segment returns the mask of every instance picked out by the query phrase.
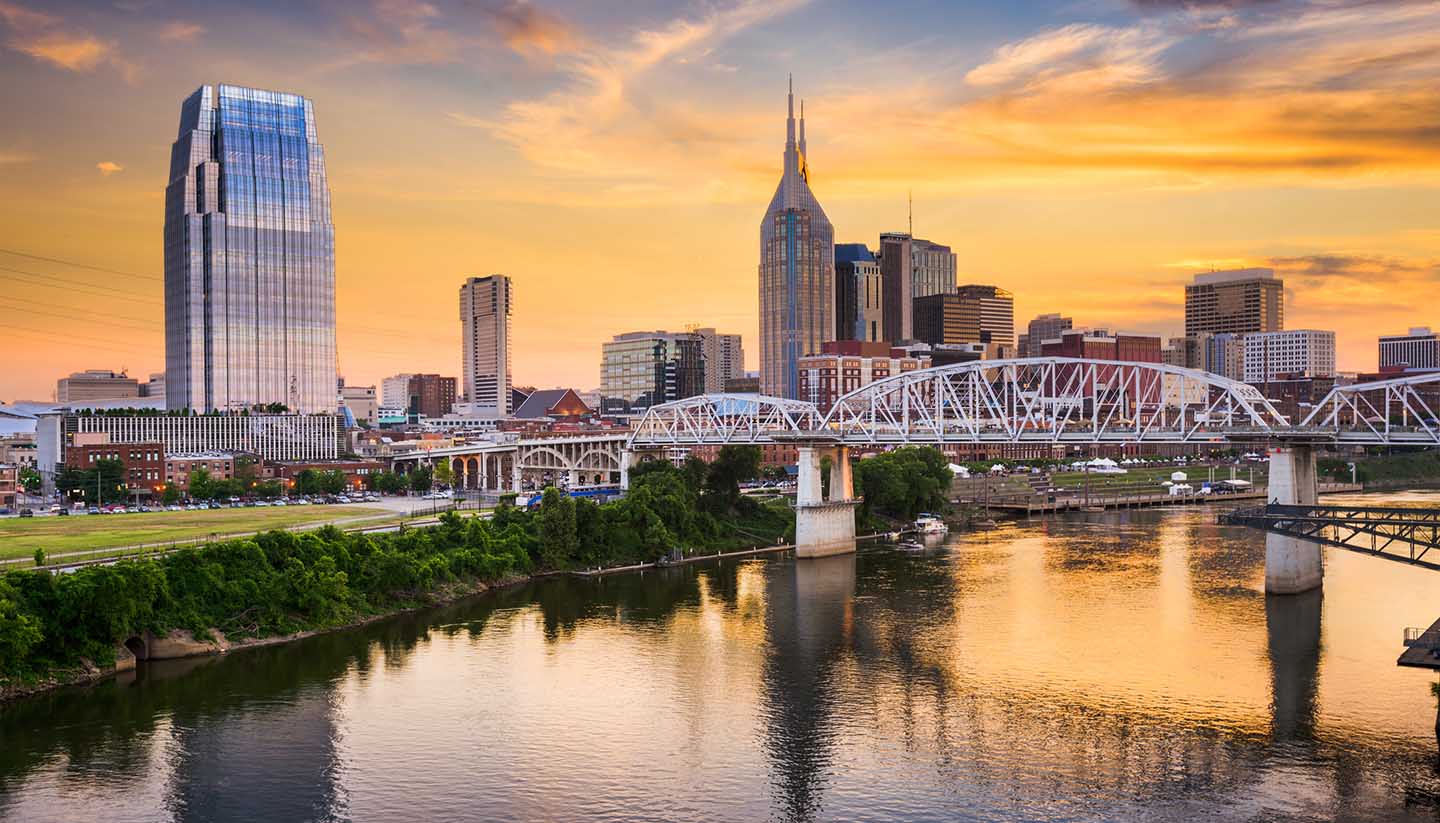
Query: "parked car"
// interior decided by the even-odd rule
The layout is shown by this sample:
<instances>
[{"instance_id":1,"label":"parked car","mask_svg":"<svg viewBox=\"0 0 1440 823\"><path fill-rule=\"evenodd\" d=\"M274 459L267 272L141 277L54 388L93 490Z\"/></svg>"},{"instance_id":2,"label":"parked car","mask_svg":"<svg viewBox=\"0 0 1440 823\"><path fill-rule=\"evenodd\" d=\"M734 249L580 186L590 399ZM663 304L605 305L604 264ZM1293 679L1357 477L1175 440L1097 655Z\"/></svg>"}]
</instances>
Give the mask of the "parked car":
<instances>
[{"instance_id":1,"label":"parked car","mask_svg":"<svg viewBox=\"0 0 1440 823\"><path fill-rule=\"evenodd\" d=\"M33 510L29 508L25 508L20 510L19 517L25 518L34 516Z\"/></svg>"},{"instance_id":2,"label":"parked car","mask_svg":"<svg viewBox=\"0 0 1440 823\"><path fill-rule=\"evenodd\" d=\"M56 516L68 516L70 513L69 509L61 508L55 512Z\"/></svg>"}]
</instances>

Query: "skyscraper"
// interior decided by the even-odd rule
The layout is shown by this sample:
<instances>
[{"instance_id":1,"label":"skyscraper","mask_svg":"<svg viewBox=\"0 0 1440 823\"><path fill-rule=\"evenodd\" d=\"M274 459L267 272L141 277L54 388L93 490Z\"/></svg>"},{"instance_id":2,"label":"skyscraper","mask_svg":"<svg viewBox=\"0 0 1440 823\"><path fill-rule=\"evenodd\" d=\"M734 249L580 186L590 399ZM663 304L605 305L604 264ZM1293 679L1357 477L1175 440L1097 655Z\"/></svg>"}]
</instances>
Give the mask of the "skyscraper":
<instances>
[{"instance_id":1,"label":"skyscraper","mask_svg":"<svg viewBox=\"0 0 1440 823\"><path fill-rule=\"evenodd\" d=\"M696 332L639 331L616 335L611 341L603 343L599 388L603 414L620 414L638 412L657 404L699 395L706 391L706 364L702 336Z\"/></svg>"},{"instance_id":2,"label":"skyscraper","mask_svg":"<svg viewBox=\"0 0 1440 823\"><path fill-rule=\"evenodd\" d=\"M1063 331L1073 328L1073 319L1056 313L1050 313L1037 316L1029 322L1026 333L1020 336L1017 346L1019 357L1040 357L1044 341L1058 339Z\"/></svg>"},{"instance_id":3,"label":"skyscraper","mask_svg":"<svg viewBox=\"0 0 1440 823\"><path fill-rule=\"evenodd\" d=\"M1283 280L1276 278L1273 270L1265 267L1196 274L1192 284L1186 286L1185 313L1185 332L1188 337L1204 333L1225 333L1244 334L1283 330Z\"/></svg>"},{"instance_id":4,"label":"skyscraper","mask_svg":"<svg viewBox=\"0 0 1440 823\"><path fill-rule=\"evenodd\" d=\"M840 244L835 247L836 285L837 339L874 342L884 339L883 295L883 283L879 265L871 251L863 244Z\"/></svg>"},{"instance_id":5,"label":"skyscraper","mask_svg":"<svg viewBox=\"0 0 1440 823\"><path fill-rule=\"evenodd\" d=\"M511 283L508 277L498 274L485 277L471 277L460 288L460 316L462 327L463 391L472 413L482 416L505 417L512 412L511 397L512 386L509 327L511 308Z\"/></svg>"},{"instance_id":6,"label":"skyscraper","mask_svg":"<svg viewBox=\"0 0 1440 823\"><path fill-rule=\"evenodd\" d=\"M884 339L894 342L914 340L914 302L930 295L954 293L957 281L957 257L949 247L914 237L907 233L886 233L880 235L879 265L883 286Z\"/></svg>"},{"instance_id":7,"label":"skyscraper","mask_svg":"<svg viewBox=\"0 0 1440 823\"><path fill-rule=\"evenodd\" d=\"M763 394L793 398L799 395L798 361L803 355L820 351L822 343L836 339L833 228L810 188L802 103L798 142L792 89L788 97L787 135L781 180L761 222L759 270L761 390Z\"/></svg>"},{"instance_id":8,"label":"skyscraper","mask_svg":"<svg viewBox=\"0 0 1440 823\"><path fill-rule=\"evenodd\" d=\"M323 147L318 143L311 101L293 94L221 85L201 87L182 104L178 137L172 149L164 228L167 405L172 409L233 410L278 402L303 413L336 411L335 278L334 237Z\"/></svg>"},{"instance_id":9,"label":"skyscraper","mask_svg":"<svg viewBox=\"0 0 1440 823\"><path fill-rule=\"evenodd\" d=\"M743 347L741 335L719 333L712 327L690 329L701 338L704 365L704 392L709 393L723 393L726 382L745 376Z\"/></svg>"}]
</instances>

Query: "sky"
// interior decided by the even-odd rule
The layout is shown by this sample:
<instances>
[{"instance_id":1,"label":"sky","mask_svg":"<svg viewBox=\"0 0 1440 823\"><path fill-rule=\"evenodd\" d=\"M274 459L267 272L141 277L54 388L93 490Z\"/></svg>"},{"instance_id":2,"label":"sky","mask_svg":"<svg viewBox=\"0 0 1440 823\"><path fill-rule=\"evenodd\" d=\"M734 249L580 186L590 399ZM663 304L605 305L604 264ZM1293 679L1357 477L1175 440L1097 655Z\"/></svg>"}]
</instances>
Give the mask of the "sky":
<instances>
[{"instance_id":1,"label":"sky","mask_svg":"<svg viewBox=\"0 0 1440 823\"><path fill-rule=\"evenodd\" d=\"M620 332L701 325L744 334L748 367L757 368L759 222L781 172L787 75L805 104L811 184L835 227L836 241L876 244L879 232L904 230L912 194L915 233L955 250L962 282L993 283L1015 292L1017 325L1058 310L1082 326L1176 335L1183 330L1183 285L1199 270L1272 265L1286 281L1286 328L1336 329L1341 370L1374 369L1377 335L1440 322L1434 300L1440 273L1440 12L1436 3L1320 0L1106 0L864 3L827 0L632 0L622 3L504 0L300 0L197 4L166 0L0 0L0 399L50 399L57 377L86 368L163 372L163 198L181 101L201 85L225 82L300 93L312 99L326 155L335 224L339 371L353 385L401 372L460 373L458 288L465 277L503 272L513 278L516 385L596 387L601 343Z\"/></svg>"}]
</instances>

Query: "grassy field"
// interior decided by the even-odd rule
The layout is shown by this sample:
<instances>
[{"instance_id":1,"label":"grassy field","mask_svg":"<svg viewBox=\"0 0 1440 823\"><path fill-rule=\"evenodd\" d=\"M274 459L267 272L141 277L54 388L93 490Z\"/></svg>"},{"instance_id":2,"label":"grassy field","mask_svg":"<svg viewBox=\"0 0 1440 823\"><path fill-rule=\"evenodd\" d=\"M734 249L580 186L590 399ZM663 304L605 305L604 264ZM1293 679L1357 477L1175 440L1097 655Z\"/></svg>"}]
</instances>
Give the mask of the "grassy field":
<instances>
[{"instance_id":1,"label":"grassy field","mask_svg":"<svg viewBox=\"0 0 1440 823\"><path fill-rule=\"evenodd\" d=\"M1168 480L1174 471L1184 471L1188 476L1187 483L1198 488L1210 478L1209 467L1200 466L1184 468L1169 467L1159 468L1129 468L1128 474L1089 474L1092 489L1120 486L1129 488L1140 487L1154 487L1158 492L1164 480ZM1055 486L1061 488L1080 488L1084 486L1086 474L1081 472L1065 472L1054 475L1052 479ZM1263 464L1254 465L1253 480L1256 485L1264 486L1267 467ZM1249 466L1236 467L1236 480L1252 480L1252 474ZM1217 481L1230 479L1230 467L1216 467L1213 478Z\"/></svg>"},{"instance_id":2,"label":"grassy field","mask_svg":"<svg viewBox=\"0 0 1440 823\"><path fill-rule=\"evenodd\" d=\"M190 541L212 535L229 535L318 524L327 522L360 520L380 522L387 518L399 518L395 512L381 508L354 506L317 506L252 508L57 517L7 518L0 520L0 559L30 557L37 548L43 548L51 558L64 553L176 541Z\"/></svg>"}]
</instances>

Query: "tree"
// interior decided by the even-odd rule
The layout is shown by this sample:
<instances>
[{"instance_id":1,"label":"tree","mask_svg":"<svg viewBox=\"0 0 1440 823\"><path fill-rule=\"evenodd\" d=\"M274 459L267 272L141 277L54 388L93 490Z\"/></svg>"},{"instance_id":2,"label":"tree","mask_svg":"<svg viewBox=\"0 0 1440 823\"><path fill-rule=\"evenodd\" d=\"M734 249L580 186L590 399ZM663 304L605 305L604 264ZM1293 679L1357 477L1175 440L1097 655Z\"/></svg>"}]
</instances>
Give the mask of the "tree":
<instances>
[{"instance_id":1,"label":"tree","mask_svg":"<svg viewBox=\"0 0 1440 823\"><path fill-rule=\"evenodd\" d=\"M214 486L209 471L203 468L198 468L190 473L188 481L188 492L191 499L204 500L212 499L214 495Z\"/></svg>"},{"instance_id":2,"label":"tree","mask_svg":"<svg viewBox=\"0 0 1440 823\"><path fill-rule=\"evenodd\" d=\"M318 474L314 469L306 468L297 473L294 477L294 489L297 494L304 495L313 495L321 492Z\"/></svg>"},{"instance_id":3,"label":"tree","mask_svg":"<svg viewBox=\"0 0 1440 823\"><path fill-rule=\"evenodd\" d=\"M434 481L444 486L448 487L452 485L454 480L454 475L453 468L447 459L435 465L433 473Z\"/></svg>"},{"instance_id":4,"label":"tree","mask_svg":"<svg viewBox=\"0 0 1440 823\"><path fill-rule=\"evenodd\" d=\"M172 505L178 502L181 498L181 491L174 483L166 483L162 490L161 497L162 503L166 505Z\"/></svg>"},{"instance_id":5,"label":"tree","mask_svg":"<svg viewBox=\"0 0 1440 823\"><path fill-rule=\"evenodd\" d=\"M46 559L46 553L42 547L37 547L34 552L33 557L33 562L36 567L41 567L45 565Z\"/></svg>"},{"instance_id":6,"label":"tree","mask_svg":"<svg viewBox=\"0 0 1440 823\"><path fill-rule=\"evenodd\" d=\"M319 485L319 490L328 494L339 494L345 491L347 487L346 477L343 471L339 470L331 470L319 474L317 481Z\"/></svg>"},{"instance_id":7,"label":"tree","mask_svg":"<svg viewBox=\"0 0 1440 823\"><path fill-rule=\"evenodd\" d=\"M24 467L19 471L18 482L28 494L34 495L39 494L42 489L43 483L43 479L39 471L32 467Z\"/></svg>"},{"instance_id":8,"label":"tree","mask_svg":"<svg viewBox=\"0 0 1440 823\"><path fill-rule=\"evenodd\" d=\"M706 510L718 517L735 512L741 499L740 484L753 480L759 475L761 454L759 447L731 444L722 447L716 457L709 465L705 480L702 501Z\"/></svg>"},{"instance_id":9,"label":"tree","mask_svg":"<svg viewBox=\"0 0 1440 823\"><path fill-rule=\"evenodd\" d=\"M93 468L83 469L68 467L61 471L57 478L57 488L63 493L69 495L83 495L83 499L91 505L103 505L107 503L120 502L126 500L125 471L122 461L111 459L103 459L95 462Z\"/></svg>"},{"instance_id":10,"label":"tree","mask_svg":"<svg viewBox=\"0 0 1440 823\"><path fill-rule=\"evenodd\" d=\"M26 659L31 649L41 643L44 638L41 619L21 611L20 596L5 579L0 578L0 673L16 671Z\"/></svg>"},{"instance_id":11,"label":"tree","mask_svg":"<svg viewBox=\"0 0 1440 823\"><path fill-rule=\"evenodd\" d=\"M857 495L862 499L862 515L867 516L876 513L895 518L912 519L923 511L943 508L953 477L944 454L932 447L904 447L860 461L853 467Z\"/></svg>"},{"instance_id":12,"label":"tree","mask_svg":"<svg viewBox=\"0 0 1440 823\"><path fill-rule=\"evenodd\" d=\"M433 482L433 476L429 467L418 467L410 472L408 476L410 489L415 492L420 493L428 492L432 488Z\"/></svg>"},{"instance_id":13,"label":"tree","mask_svg":"<svg viewBox=\"0 0 1440 823\"><path fill-rule=\"evenodd\" d=\"M553 487L546 487L539 510L540 554L543 565L553 569L565 568L575 557L579 546L575 505L574 499Z\"/></svg>"}]
</instances>

